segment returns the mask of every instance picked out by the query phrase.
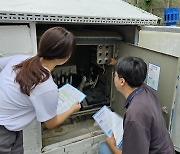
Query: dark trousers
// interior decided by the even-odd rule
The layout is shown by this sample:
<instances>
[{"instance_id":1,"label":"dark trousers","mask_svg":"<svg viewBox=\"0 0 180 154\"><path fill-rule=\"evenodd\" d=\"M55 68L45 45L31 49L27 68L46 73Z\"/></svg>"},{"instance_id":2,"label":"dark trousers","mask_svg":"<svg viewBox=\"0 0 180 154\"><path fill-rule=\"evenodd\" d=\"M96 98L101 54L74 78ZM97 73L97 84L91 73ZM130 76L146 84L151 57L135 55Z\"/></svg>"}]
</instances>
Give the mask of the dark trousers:
<instances>
[{"instance_id":1,"label":"dark trousers","mask_svg":"<svg viewBox=\"0 0 180 154\"><path fill-rule=\"evenodd\" d=\"M23 144L23 132L21 131L10 131L5 128L5 127L0 125L0 154L22 154L24 153Z\"/></svg>"}]
</instances>

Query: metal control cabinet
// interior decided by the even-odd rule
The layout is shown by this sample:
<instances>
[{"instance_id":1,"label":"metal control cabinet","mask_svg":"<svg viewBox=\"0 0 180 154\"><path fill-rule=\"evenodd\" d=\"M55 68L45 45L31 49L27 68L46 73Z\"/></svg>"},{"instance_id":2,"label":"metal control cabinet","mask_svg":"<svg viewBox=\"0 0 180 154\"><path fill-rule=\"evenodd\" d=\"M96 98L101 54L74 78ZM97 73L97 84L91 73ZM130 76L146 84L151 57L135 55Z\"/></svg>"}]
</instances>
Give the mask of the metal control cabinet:
<instances>
[{"instance_id":1,"label":"metal control cabinet","mask_svg":"<svg viewBox=\"0 0 180 154\"><path fill-rule=\"evenodd\" d=\"M179 112L180 108L180 104L179 97L180 97L179 88L180 63L179 59L180 55L179 51L180 47L180 28L172 26L173 27L165 27L157 26L159 27L153 26L147 26L149 27L144 26L140 32L139 35L139 46L155 51L155 55L156 54L160 56L155 56L154 55L153 60L156 64L160 65L162 69L161 74L159 81L159 91L157 91L157 94L160 99L161 104L163 113L164 116L174 145L176 151L180 152L180 135L179 131L180 125L180 116Z\"/></svg>"},{"instance_id":2,"label":"metal control cabinet","mask_svg":"<svg viewBox=\"0 0 180 154\"><path fill-rule=\"evenodd\" d=\"M168 126L171 114L171 107L174 101L176 91L177 77L179 65L179 55L170 54L171 49L165 52L156 48L147 47L145 43L148 38L144 36L143 25L156 24L159 18L153 15L139 9L121 0L107 0L106 3L102 0L96 1L78 0L61 0L57 1L39 0L38 1L30 0L21 1L15 0L11 2L4 0L0 0L0 54L3 56L22 53L29 54L35 54L37 51L37 44L42 33L50 27L58 26L62 26L74 33L77 44L77 48L75 53L66 65L56 67L52 74L54 81L59 87L68 82L82 91L87 94L87 98L83 103L83 109L69 118L63 125L51 130L47 130L44 125L34 120L32 124L25 129L24 134L24 142L25 154L30 154L34 153L39 154L65 154L69 153L78 154L90 154L97 153L97 148L99 144L105 141L105 136L99 128L94 122L92 115L104 105L106 105L116 112L122 115L124 113L123 106L124 98L115 88L113 82L113 74L114 70L113 66L106 65L112 57L117 59L125 55L129 55L141 57L148 63L153 63L161 67L158 90L156 92L160 100L161 105L165 112L164 116ZM164 89L167 89L165 95L164 94Z\"/></svg>"}]
</instances>

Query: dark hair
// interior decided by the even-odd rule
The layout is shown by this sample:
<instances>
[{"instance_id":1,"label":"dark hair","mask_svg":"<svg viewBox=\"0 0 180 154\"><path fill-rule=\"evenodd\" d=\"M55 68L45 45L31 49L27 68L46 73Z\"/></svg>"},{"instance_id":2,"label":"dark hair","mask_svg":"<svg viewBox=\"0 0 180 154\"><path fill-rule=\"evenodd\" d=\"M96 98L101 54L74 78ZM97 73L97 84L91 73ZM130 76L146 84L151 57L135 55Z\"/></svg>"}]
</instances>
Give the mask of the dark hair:
<instances>
[{"instance_id":1,"label":"dark hair","mask_svg":"<svg viewBox=\"0 0 180 154\"><path fill-rule=\"evenodd\" d=\"M115 65L115 70L120 78L124 78L126 82L127 82L129 86L133 88L136 87L140 87L143 83L146 77L147 73L147 66L145 62L140 58L136 57L132 57L128 56L127 57L123 57L118 60L116 66Z\"/></svg>"},{"instance_id":2,"label":"dark hair","mask_svg":"<svg viewBox=\"0 0 180 154\"><path fill-rule=\"evenodd\" d=\"M61 27L55 27L48 29L42 36L39 43L39 47L37 55L22 62L18 64L13 67L13 71L16 71L16 75L15 82L19 83L21 92L29 96L30 96L30 91L34 89L38 84L43 82L47 80L49 78L50 74L48 70L44 68L41 64L40 59L42 57L47 60L62 59L67 57L71 55L75 48L75 40L73 34L65 29Z\"/></svg>"}]
</instances>

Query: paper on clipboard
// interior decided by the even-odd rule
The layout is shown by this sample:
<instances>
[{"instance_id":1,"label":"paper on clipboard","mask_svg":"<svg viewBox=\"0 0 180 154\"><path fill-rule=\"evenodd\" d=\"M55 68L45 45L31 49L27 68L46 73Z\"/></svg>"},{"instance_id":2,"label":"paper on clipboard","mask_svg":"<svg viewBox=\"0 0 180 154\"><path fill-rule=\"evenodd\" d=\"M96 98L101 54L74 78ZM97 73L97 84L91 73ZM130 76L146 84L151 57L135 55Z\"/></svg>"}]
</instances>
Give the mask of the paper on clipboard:
<instances>
[{"instance_id":1,"label":"paper on clipboard","mask_svg":"<svg viewBox=\"0 0 180 154\"><path fill-rule=\"evenodd\" d=\"M73 104L77 102L81 103L84 99L86 96L86 95L71 85L67 83L68 84L66 84L60 88L59 89L59 99L57 109L57 114L60 114L68 110Z\"/></svg>"},{"instance_id":2,"label":"paper on clipboard","mask_svg":"<svg viewBox=\"0 0 180 154\"><path fill-rule=\"evenodd\" d=\"M111 137L112 133L114 134L114 137L116 141L116 146L119 147L122 145L123 131L123 118L118 115L110 110L107 106L103 106L98 112L93 115L94 120L96 121L102 130L103 130L106 135L106 136Z\"/></svg>"}]
</instances>

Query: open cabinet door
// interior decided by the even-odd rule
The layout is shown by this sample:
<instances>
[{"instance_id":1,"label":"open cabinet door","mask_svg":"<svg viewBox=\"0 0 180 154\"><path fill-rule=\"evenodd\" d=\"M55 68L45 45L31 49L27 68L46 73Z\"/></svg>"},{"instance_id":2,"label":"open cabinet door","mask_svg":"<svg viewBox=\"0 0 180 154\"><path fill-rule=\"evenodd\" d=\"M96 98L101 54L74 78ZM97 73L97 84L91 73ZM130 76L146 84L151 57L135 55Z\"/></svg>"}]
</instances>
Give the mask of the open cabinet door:
<instances>
[{"instance_id":1,"label":"open cabinet door","mask_svg":"<svg viewBox=\"0 0 180 154\"><path fill-rule=\"evenodd\" d=\"M179 82L180 66L180 55L179 51L180 41L180 28L176 27L172 28L172 27L166 28L168 27L152 27L146 26L148 27L142 27L138 34L137 46L121 42L119 43L118 52L118 57L127 56L127 55L140 57L146 61L148 68L148 73L145 83L150 85L155 91L160 101L160 104L162 108L163 115L165 119L167 127L168 128L176 150L180 152L180 131L179 133L180 127L180 116L179 112L180 108L180 90L179 86L180 80ZM117 110L118 113L122 115L124 110L123 111L124 97L120 93L116 91L115 102L112 107ZM149 71L149 69L152 65L159 69L157 78L157 74L153 76L153 81L156 82L153 86L153 82L149 84L149 75L153 73Z\"/></svg>"},{"instance_id":2,"label":"open cabinet door","mask_svg":"<svg viewBox=\"0 0 180 154\"><path fill-rule=\"evenodd\" d=\"M180 45L180 28L178 27L168 27L164 26L160 27L154 27L148 26L146 27L142 27L142 28L139 35L139 46L147 48L155 51L160 53L165 56L158 60L162 59L165 63L166 74L165 75L169 74L169 76L165 82L163 84L163 88L161 94L164 94L159 98L164 97L163 104L162 103L163 110L166 116L165 117L167 123L169 127L170 134L176 151L180 152L180 131L179 133L180 127L180 116L179 112L180 108L180 99L179 101L180 95L179 83L180 67L180 51L179 53ZM168 61L173 58L176 62L176 66L170 65L172 64ZM168 57L165 61L164 57ZM163 79L167 78L163 75ZM176 71L173 74L172 70Z\"/></svg>"},{"instance_id":3,"label":"open cabinet door","mask_svg":"<svg viewBox=\"0 0 180 154\"><path fill-rule=\"evenodd\" d=\"M169 127L170 132L172 140L173 140L173 143L176 151L180 152L180 130L179 132L180 128L180 111L179 113L180 109L180 83L179 76L179 74L177 78L176 80L177 82L176 86L175 101L173 103L171 115ZM180 69L178 69L178 75L179 73L180 75ZM180 64L180 60L179 58L179 62Z\"/></svg>"},{"instance_id":4,"label":"open cabinet door","mask_svg":"<svg viewBox=\"0 0 180 154\"><path fill-rule=\"evenodd\" d=\"M130 56L134 56L142 58L146 63L149 68L149 64L153 64L159 67L160 67L159 78L157 82L157 86L155 90L156 93L160 101L161 105L161 107L166 107L166 112L163 112L164 117L166 121L167 127L169 124L170 114L174 96L175 89L175 85L177 70L178 62L178 58L176 57L171 56L151 50L125 43L121 42L120 41L118 49L119 51L118 55L119 59L120 57L129 55ZM113 104L113 108L118 110L118 113L123 114L124 97L120 93L116 91L115 94L115 103ZM145 84L147 84L147 80L146 79ZM174 69L171 68L176 68Z\"/></svg>"}]
</instances>

